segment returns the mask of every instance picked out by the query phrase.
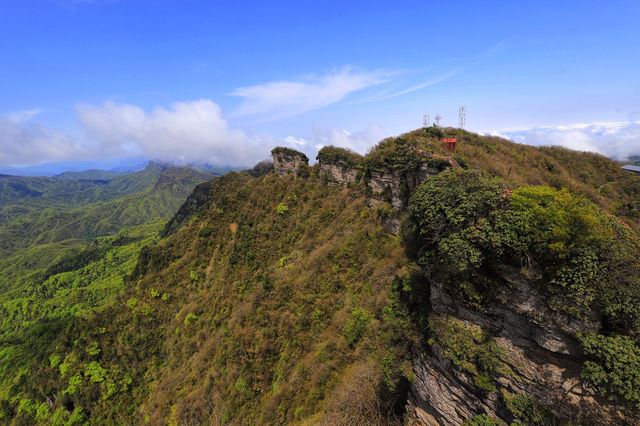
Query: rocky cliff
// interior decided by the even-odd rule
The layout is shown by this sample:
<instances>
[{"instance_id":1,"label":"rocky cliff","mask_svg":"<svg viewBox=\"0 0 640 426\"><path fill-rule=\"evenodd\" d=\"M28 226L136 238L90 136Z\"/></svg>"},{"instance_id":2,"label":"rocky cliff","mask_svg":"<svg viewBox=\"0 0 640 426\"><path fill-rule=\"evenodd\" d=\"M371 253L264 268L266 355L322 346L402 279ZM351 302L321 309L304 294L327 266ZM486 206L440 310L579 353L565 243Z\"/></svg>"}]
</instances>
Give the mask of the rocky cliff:
<instances>
[{"instance_id":1,"label":"rocky cliff","mask_svg":"<svg viewBox=\"0 0 640 426\"><path fill-rule=\"evenodd\" d=\"M430 317L431 331L435 337L429 340L430 345L414 360L414 377L407 408L414 425L457 425L481 413L508 422L519 420L534 412L548 424L564 424L571 421L580 424L599 424L606 425L631 424L616 408L599 398L591 388L580 379L583 358L575 334L597 331L600 326L598 317L579 321L549 308L549 302L531 284L514 273L508 278L511 285L501 290L493 303L481 308L463 303L440 283L432 282L430 286L431 313ZM485 356L494 357L492 367L497 385L484 386L478 372L460 362L456 364L451 358L451 346L460 343L450 334L453 329L457 333L467 333L474 337L466 351L473 352L477 349ZM514 399L520 406L524 405L530 413L523 414L514 407ZM491 348L486 352L473 346L477 345Z\"/></svg>"},{"instance_id":2,"label":"rocky cliff","mask_svg":"<svg viewBox=\"0 0 640 426\"><path fill-rule=\"evenodd\" d=\"M321 149L317 157L319 165L319 173L329 184L347 186L352 186L357 183L362 183L370 198L370 205L377 208L381 203L388 202L397 213L406 207L410 193L429 177L437 174L449 165L445 162L433 160L430 155L416 151L412 152L412 160L409 164L405 163L396 164L392 162L386 163L378 163L368 162L365 158L351 151L331 146L327 146Z\"/></svg>"},{"instance_id":3,"label":"rocky cliff","mask_svg":"<svg viewBox=\"0 0 640 426\"><path fill-rule=\"evenodd\" d=\"M276 174L280 176L284 176L289 174L298 175L303 172L303 169L308 166L309 159L305 154L293 149L285 147L277 147L272 150L273 167Z\"/></svg>"}]
</instances>

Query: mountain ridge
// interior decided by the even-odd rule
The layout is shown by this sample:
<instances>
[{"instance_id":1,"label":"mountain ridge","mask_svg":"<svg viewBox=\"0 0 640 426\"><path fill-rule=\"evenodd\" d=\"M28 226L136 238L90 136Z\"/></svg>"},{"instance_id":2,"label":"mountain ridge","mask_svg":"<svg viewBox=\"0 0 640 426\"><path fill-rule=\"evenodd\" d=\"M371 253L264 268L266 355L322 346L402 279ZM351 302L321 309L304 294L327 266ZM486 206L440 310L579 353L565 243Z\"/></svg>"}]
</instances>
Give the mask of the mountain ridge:
<instances>
[{"instance_id":1,"label":"mountain ridge","mask_svg":"<svg viewBox=\"0 0 640 426\"><path fill-rule=\"evenodd\" d=\"M619 367L602 364L602 355L613 341L630 354L638 351L633 334L625 335L615 321L628 321L628 305L616 303L618 281L627 283L626 301L636 300L639 287L625 241L637 239L638 209L633 202L640 178L622 173L616 163L598 156L557 149L521 147L499 138L489 138L453 129L421 129L383 141L364 158L334 147L321 152L314 167L288 150L285 163L274 156L275 173L232 173L198 186L168 222L161 237L143 246L122 291L100 312L71 321L69 328L49 345L29 372L43 387L23 381L7 389L6 412L16 425L36 418L101 423L189 424L193 423L260 424L462 424L562 424L576 409L576 402L556 400L553 394L537 390L525 399L527 391L541 387L560 391L564 383L537 375L542 361L566 356L562 344L582 349L569 353L584 370L568 378L587 385L578 398L602 408L598 418L604 423L622 421L637 424L633 397L628 402L614 383ZM491 306L508 306L499 296L525 283L550 311L570 317L604 308L608 321L584 330L585 336L568 333L557 323L537 324L536 310L519 314L522 335L485 324L484 318ZM512 360L524 344L533 353L526 363L535 373L534 387L512 380L528 372ZM618 252L629 266L614 273L590 270L592 256L601 256L603 268L614 261L605 257ZM462 169L452 171L440 139L444 134L461 138L455 156ZM596 272L604 296L594 297L579 278ZM456 407L448 390L468 393L469 408ZM625 411L616 411L599 392L609 392ZM590 417L584 411L573 419L588 423ZM585 254L585 244L590 244L599 251ZM559 229L557 235L544 233L544 229ZM427 370L441 379L428 379Z\"/></svg>"}]
</instances>

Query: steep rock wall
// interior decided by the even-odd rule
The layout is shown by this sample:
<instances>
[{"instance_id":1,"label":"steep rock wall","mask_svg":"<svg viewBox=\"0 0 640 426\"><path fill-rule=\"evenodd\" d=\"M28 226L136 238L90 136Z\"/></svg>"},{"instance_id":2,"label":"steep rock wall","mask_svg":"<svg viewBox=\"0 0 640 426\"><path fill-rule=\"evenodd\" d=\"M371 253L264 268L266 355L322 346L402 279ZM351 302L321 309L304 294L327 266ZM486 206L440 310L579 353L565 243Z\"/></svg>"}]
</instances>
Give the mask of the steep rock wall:
<instances>
[{"instance_id":1,"label":"steep rock wall","mask_svg":"<svg viewBox=\"0 0 640 426\"><path fill-rule=\"evenodd\" d=\"M308 157L302 153L289 148L278 147L272 150L272 155L274 170L277 175L282 176L293 174L293 175L297 175L303 167L308 166Z\"/></svg>"},{"instance_id":2,"label":"steep rock wall","mask_svg":"<svg viewBox=\"0 0 640 426\"><path fill-rule=\"evenodd\" d=\"M356 183L358 172L356 168L343 162L338 162L332 163L320 162L320 172L323 177L330 184L346 186L350 186Z\"/></svg>"},{"instance_id":3,"label":"steep rock wall","mask_svg":"<svg viewBox=\"0 0 640 426\"><path fill-rule=\"evenodd\" d=\"M528 395L551 411L558 418L581 424L596 424L607 425L632 424L615 407L600 399L580 378L582 362L578 344L572 333L595 331L599 326L598 317L578 321L549 308L549 303L529 282L515 277L509 277L511 286L504 288L497 296L495 301L482 309L469 307L447 291L446 286L435 282L431 283L432 315L447 315L474 326L479 326L491 334L502 355L500 361L508 372L497 377L497 390L490 392L480 390L471 375L462 371L443 355L443 348L434 342L414 360L415 376L407 406L412 425L458 425L479 414L486 414L509 423L512 419L500 393Z\"/></svg>"}]
</instances>

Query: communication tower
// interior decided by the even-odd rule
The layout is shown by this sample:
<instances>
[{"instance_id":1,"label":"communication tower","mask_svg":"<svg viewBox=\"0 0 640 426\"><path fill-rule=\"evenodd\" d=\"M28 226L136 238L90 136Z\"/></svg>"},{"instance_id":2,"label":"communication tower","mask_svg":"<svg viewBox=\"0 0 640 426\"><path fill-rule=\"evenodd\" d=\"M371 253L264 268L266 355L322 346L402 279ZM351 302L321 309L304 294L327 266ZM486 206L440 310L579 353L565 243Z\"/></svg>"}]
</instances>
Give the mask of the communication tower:
<instances>
[{"instance_id":1,"label":"communication tower","mask_svg":"<svg viewBox=\"0 0 640 426\"><path fill-rule=\"evenodd\" d=\"M466 107L464 106L460 106L459 109L459 127L460 129L464 129L466 124Z\"/></svg>"}]
</instances>

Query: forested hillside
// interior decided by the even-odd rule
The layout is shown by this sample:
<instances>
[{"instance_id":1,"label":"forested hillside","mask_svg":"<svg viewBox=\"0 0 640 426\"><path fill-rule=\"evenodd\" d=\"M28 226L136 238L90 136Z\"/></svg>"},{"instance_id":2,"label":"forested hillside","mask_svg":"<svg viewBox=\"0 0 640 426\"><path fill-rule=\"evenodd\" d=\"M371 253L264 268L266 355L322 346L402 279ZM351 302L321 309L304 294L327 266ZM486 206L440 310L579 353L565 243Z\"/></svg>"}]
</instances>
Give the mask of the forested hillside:
<instances>
[{"instance_id":1,"label":"forested hillside","mask_svg":"<svg viewBox=\"0 0 640 426\"><path fill-rule=\"evenodd\" d=\"M211 176L187 169L151 163L144 171L128 174L101 173L98 180L96 173L71 173L52 178L38 178L1 176L0 269L0 394L4 399L14 383L30 380L32 363L44 354L49 346L73 321L106 305L122 290L124 278L132 271L141 248L154 240L166 221L177 209L196 185Z\"/></svg>"},{"instance_id":2,"label":"forested hillside","mask_svg":"<svg viewBox=\"0 0 640 426\"><path fill-rule=\"evenodd\" d=\"M47 319L23 332L21 322L35 301L14 300L5 326L16 330L2 360L19 359L27 349L34 360L17 372L5 362L0 419L15 424L288 424L375 425L412 423L485 425L520 424L637 424L640 400L639 330L640 266L637 259L640 179L602 156L554 148L534 148L454 129L428 128L383 141L365 157L333 147L320 152L318 165L306 166L304 155L288 150L273 150L288 157L276 165L276 172L231 173L198 188L158 239L144 239L139 227L96 241L79 253L55 261L39 278L38 292L24 296L51 301L40 306ZM439 139L446 135L460 138L455 158L461 169L451 168ZM84 279L94 283L97 310L85 310ZM63 309L79 306L73 316L57 315L54 307L68 300Z\"/></svg>"}]
</instances>

